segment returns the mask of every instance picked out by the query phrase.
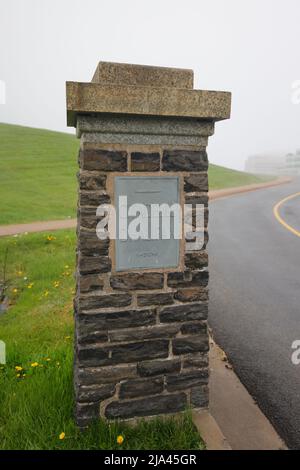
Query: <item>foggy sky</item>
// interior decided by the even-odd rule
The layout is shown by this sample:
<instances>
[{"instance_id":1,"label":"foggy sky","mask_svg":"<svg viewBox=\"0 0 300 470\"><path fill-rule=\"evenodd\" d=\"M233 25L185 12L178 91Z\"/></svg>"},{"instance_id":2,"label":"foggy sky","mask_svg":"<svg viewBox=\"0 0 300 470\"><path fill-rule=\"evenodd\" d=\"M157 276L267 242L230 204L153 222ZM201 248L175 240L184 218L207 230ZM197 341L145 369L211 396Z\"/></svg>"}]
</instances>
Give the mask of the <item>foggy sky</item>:
<instances>
[{"instance_id":1,"label":"foggy sky","mask_svg":"<svg viewBox=\"0 0 300 470\"><path fill-rule=\"evenodd\" d=\"M0 122L5 122L64 131L76 132L66 127L65 96L65 81L90 81L99 60L188 68L195 69L195 87L201 89L224 90L233 92L232 120L216 123L216 134L210 140L208 149L211 162L230 167L244 169L244 159L251 154L293 151L300 147L300 106L292 103L292 84L300 78L300 0L104 0L0 0L0 79L6 83L6 104L0 104Z\"/></svg>"}]
</instances>

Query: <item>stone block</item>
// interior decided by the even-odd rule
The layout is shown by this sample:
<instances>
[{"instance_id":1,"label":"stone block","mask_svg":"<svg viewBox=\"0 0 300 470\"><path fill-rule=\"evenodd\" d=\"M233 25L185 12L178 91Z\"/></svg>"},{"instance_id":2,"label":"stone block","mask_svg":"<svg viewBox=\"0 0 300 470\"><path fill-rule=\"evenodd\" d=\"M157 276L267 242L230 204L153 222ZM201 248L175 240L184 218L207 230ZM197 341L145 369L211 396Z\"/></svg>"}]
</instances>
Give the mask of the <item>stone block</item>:
<instances>
[{"instance_id":1,"label":"stone block","mask_svg":"<svg viewBox=\"0 0 300 470\"><path fill-rule=\"evenodd\" d=\"M137 370L139 375L145 377L149 377L159 375L176 372L179 372L181 367L181 361L178 359L167 359L169 360L148 361L142 362L137 364Z\"/></svg>"},{"instance_id":2,"label":"stone block","mask_svg":"<svg viewBox=\"0 0 300 470\"><path fill-rule=\"evenodd\" d=\"M199 192L207 192L208 190L208 177L207 173L198 173L194 174L190 174L189 176L185 176L184 179L184 190L186 193Z\"/></svg>"},{"instance_id":3,"label":"stone block","mask_svg":"<svg viewBox=\"0 0 300 470\"><path fill-rule=\"evenodd\" d=\"M81 168L84 170L96 171L115 172L123 172L127 171L127 152L123 151L110 151L102 149L96 148L87 148L80 151L80 158Z\"/></svg>"},{"instance_id":4,"label":"stone block","mask_svg":"<svg viewBox=\"0 0 300 470\"><path fill-rule=\"evenodd\" d=\"M114 307L115 308L129 306L132 301L132 296L126 293L122 294L104 294L99 295L95 294L87 295L81 295L78 299L78 303L80 311L85 311L98 309L105 308L110 308Z\"/></svg>"},{"instance_id":5,"label":"stone block","mask_svg":"<svg viewBox=\"0 0 300 470\"><path fill-rule=\"evenodd\" d=\"M143 379L138 379L126 381L121 383L120 387L119 396L122 399L126 399L146 396L151 395L155 395L162 392L164 387L164 382L162 376L161 378Z\"/></svg>"},{"instance_id":6,"label":"stone block","mask_svg":"<svg viewBox=\"0 0 300 470\"><path fill-rule=\"evenodd\" d=\"M158 153L150 153L134 152L132 153L131 154L131 171L134 172L155 172L160 170L160 154Z\"/></svg>"},{"instance_id":7,"label":"stone block","mask_svg":"<svg viewBox=\"0 0 300 470\"><path fill-rule=\"evenodd\" d=\"M196 336L179 338L175 338L172 342L173 351L174 355L178 355L185 354L200 352L207 352L209 349L209 343L207 334L202 334Z\"/></svg>"},{"instance_id":8,"label":"stone block","mask_svg":"<svg viewBox=\"0 0 300 470\"><path fill-rule=\"evenodd\" d=\"M179 301L182 302L190 302L207 301L208 299L208 289L204 287L191 287L193 288L188 288L180 289L174 294L174 298Z\"/></svg>"},{"instance_id":9,"label":"stone block","mask_svg":"<svg viewBox=\"0 0 300 470\"><path fill-rule=\"evenodd\" d=\"M174 302L172 293L155 293L151 294L138 294L137 298L137 302L139 306L161 305L168 305L173 303Z\"/></svg>"},{"instance_id":10,"label":"stone block","mask_svg":"<svg viewBox=\"0 0 300 470\"><path fill-rule=\"evenodd\" d=\"M203 384L207 384L208 380L208 370L193 370L191 371L183 372L179 374L171 375L166 376L166 387L169 392L180 390L185 390L195 386Z\"/></svg>"},{"instance_id":11,"label":"stone block","mask_svg":"<svg viewBox=\"0 0 300 470\"><path fill-rule=\"evenodd\" d=\"M159 289L163 287L163 280L164 282L163 274L159 273L150 273L143 272L139 273L130 273L119 275L112 275L110 279L110 284L113 289L120 290L150 290Z\"/></svg>"},{"instance_id":12,"label":"stone block","mask_svg":"<svg viewBox=\"0 0 300 470\"><path fill-rule=\"evenodd\" d=\"M122 402L123 401L115 401L106 406L105 415L108 419L127 419L135 417L151 416L153 415L175 413L185 410L187 406L187 398L185 393L178 393L180 394L161 395L152 397L151 399L147 398Z\"/></svg>"},{"instance_id":13,"label":"stone block","mask_svg":"<svg viewBox=\"0 0 300 470\"><path fill-rule=\"evenodd\" d=\"M163 152L162 163L162 170L165 171L195 172L202 171L207 171L208 165L207 154L205 150L200 151L180 150L167 150Z\"/></svg>"},{"instance_id":14,"label":"stone block","mask_svg":"<svg viewBox=\"0 0 300 470\"><path fill-rule=\"evenodd\" d=\"M196 320L206 320L208 313L208 308L207 304L199 303L190 303L192 304L176 305L168 307L162 309L159 315L160 317L160 321L163 323L180 322L184 322Z\"/></svg>"},{"instance_id":15,"label":"stone block","mask_svg":"<svg viewBox=\"0 0 300 470\"><path fill-rule=\"evenodd\" d=\"M209 389L207 385L198 385L198 386L191 389L191 393L190 397L191 403L192 406L198 408L207 408L209 404Z\"/></svg>"}]
</instances>

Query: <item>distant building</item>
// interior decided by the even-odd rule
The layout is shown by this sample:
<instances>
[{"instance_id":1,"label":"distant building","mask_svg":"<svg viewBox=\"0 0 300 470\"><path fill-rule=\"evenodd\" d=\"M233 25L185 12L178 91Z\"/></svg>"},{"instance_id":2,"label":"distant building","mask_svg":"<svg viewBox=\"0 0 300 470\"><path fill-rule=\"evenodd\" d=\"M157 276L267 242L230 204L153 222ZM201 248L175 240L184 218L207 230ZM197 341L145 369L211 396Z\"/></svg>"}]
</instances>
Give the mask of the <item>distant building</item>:
<instances>
[{"instance_id":1,"label":"distant building","mask_svg":"<svg viewBox=\"0 0 300 470\"><path fill-rule=\"evenodd\" d=\"M280 169L284 163L284 158L279 156L259 155L249 156L245 164L245 171L255 174L273 175L277 175L279 173Z\"/></svg>"},{"instance_id":2,"label":"distant building","mask_svg":"<svg viewBox=\"0 0 300 470\"><path fill-rule=\"evenodd\" d=\"M287 154L285 158L286 159L286 163L285 168L282 169L284 173L284 174L293 175L299 175L300 177L300 149L298 149L295 154Z\"/></svg>"},{"instance_id":3,"label":"distant building","mask_svg":"<svg viewBox=\"0 0 300 470\"><path fill-rule=\"evenodd\" d=\"M257 174L272 175L291 175L289 176L300 175L300 150L297 150L295 154L290 153L285 155L257 155L248 157L245 164L245 171L249 173Z\"/></svg>"}]
</instances>

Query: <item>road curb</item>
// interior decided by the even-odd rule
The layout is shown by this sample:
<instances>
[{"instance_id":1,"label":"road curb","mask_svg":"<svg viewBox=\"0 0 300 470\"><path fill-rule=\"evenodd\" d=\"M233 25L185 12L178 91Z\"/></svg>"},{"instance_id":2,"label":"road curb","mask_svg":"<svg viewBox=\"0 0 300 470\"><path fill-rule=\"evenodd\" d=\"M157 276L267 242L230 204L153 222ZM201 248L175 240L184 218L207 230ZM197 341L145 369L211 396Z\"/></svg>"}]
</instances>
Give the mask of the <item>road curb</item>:
<instances>
[{"instance_id":1,"label":"road curb","mask_svg":"<svg viewBox=\"0 0 300 470\"><path fill-rule=\"evenodd\" d=\"M193 422L206 445L206 450L232 450L226 438L223 434L215 419L208 410L201 411L195 410L192 413Z\"/></svg>"},{"instance_id":2,"label":"road curb","mask_svg":"<svg viewBox=\"0 0 300 470\"><path fill-rule=\"evenodd\" d=\"M287 450L287 446L277 433L267 418L260 409L234 372L224 353L213 340L210 340L210 412L224 438L232 450ZM205 439L205 425L201 431L204 441ZM220 432L216 431L216 443Z\"/></svg>"},{"instance_id":3,"label":"road curb","mask_svg":"<svg viewBox=\"0 0 300 470\"><path fill-rule=\"evenodd\" d=\"M287 177L285 178L280 178L265 183L253 184L244 186L240 186L236 187L209 191L209 197L210 201L211 201L231 196L238 194L254 191L262 189L265 189L281 185L289 183L292 181L292 178Z\"/></svg>"}]
</instances>

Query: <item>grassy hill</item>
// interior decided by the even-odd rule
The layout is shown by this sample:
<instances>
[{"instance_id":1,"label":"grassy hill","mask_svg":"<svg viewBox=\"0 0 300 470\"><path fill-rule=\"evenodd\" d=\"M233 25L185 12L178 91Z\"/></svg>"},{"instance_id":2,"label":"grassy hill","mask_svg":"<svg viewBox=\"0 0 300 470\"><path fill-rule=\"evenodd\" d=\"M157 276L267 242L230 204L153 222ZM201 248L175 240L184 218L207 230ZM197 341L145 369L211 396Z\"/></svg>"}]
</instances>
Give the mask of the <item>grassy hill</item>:
<instances>
[{"instance_id":1,"label":"grassy hill","mask_svg":"<svg viewBox=\"0 0 300 470\"><path fill-rule=\"evenodd\" d=\"M7 124L0 124L0 198L1 202L0 225L40 220L63 219L76 216L76 203L77 193L76 188L77 156L79 142L74 135ZM209 172L210 189L219 189L264 181L264 178L217 166L211 164Z\"/></svg>"}]
</instances>

